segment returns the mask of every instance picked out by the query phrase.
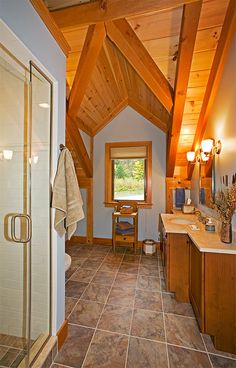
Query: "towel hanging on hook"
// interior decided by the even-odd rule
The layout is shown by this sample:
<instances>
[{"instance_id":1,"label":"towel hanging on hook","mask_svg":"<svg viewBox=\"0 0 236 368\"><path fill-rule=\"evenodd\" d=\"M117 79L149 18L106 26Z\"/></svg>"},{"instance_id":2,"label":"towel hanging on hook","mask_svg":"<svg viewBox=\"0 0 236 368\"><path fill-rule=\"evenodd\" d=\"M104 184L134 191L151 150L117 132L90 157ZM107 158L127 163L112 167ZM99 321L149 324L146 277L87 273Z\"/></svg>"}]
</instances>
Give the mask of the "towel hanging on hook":
<instances>
[{"instance_id":1,"label":"towel hanging on hook","mask_svg":"<svg viewBox=\"0 0 236 368\"><path fill-rule=\"evenodd\" d=\"M66 148L64 144L60 144L60 149L61 151Z\"/></svg>"}]
</instances>

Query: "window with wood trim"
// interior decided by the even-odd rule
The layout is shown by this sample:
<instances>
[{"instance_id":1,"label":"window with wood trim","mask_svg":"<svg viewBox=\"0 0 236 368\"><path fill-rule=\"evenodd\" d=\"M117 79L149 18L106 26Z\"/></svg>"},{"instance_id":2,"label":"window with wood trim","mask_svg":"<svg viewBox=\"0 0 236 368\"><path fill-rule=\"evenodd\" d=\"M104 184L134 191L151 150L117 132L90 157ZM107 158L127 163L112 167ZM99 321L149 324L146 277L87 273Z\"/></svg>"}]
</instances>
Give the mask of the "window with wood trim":
<instances>
[{"instance_id":1,"label":"window with wood trim","mask_svg":"<svg viewBox=\"0 0 236 368\"><path fill-rule=\"evenodd\" d=\"M105 206L112 206L120 200L124 201L134 200L138 201L140 207L148 207L152 205L152 141L142 141L138 142L120 142L106 143L105 148Z\"/></svg>"}]
</instances>

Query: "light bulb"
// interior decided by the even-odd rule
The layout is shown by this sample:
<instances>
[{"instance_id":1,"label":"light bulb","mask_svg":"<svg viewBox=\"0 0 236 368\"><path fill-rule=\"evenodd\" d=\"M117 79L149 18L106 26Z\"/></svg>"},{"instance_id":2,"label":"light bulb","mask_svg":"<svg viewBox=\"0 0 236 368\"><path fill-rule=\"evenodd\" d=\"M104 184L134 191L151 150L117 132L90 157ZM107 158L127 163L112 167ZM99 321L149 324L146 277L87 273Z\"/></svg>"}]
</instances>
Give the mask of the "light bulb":
<instances>
[{"instance_id":1,"label":"light bulb","mask_svg":"<svg viewBox=\"0 0 236 368\"><path fill-rule=\"evenodd\" d=\"M204 153L210 153L213 147L213 140L211 139L206 139L202 141L201 144L201 148Z\"/></svg>"},{"instance_id":2,"label":"light bulb","mask_svg":"<svg viewBox=\"0 0 236 368\"><path fill-rule=\"evenodd\" d=\"M195 157L195 152L194 151L191 151L187 152L187 160L190 162L194 161Z\"/></svg>"}]
</instances>

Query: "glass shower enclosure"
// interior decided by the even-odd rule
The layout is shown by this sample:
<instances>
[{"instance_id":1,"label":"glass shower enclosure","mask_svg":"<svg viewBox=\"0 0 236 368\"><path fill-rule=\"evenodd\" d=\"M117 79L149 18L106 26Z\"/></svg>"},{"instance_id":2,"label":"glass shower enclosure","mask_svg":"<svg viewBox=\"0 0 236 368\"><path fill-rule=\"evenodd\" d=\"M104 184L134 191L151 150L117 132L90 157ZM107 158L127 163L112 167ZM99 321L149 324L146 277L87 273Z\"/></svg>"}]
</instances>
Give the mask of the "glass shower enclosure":
<instances>
[{"instance_id":1,"label":"glass shower enclosure","mask_svg":"<svg viewBox=\"0 0 236 368\"><path fill-rule=\"evenodd\" d=\"M0 326L0 366L10 367L28 367L33 361L39 351L50 335L51 297L51 262L50 255L51 251L50 186L50 163L52 103L52 85L50 81L32 62L28 68L23 65L2 46L0 52L0 182Z\"/></svg>"}]
</instances>

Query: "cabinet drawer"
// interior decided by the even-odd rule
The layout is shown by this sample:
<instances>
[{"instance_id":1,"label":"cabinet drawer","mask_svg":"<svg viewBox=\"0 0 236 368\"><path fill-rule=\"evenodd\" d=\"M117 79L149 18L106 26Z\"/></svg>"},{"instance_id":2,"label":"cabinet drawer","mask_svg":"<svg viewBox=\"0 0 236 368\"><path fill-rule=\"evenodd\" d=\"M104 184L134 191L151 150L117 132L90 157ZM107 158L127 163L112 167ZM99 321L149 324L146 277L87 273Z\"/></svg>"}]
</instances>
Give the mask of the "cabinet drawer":
<instances>
[{"instance_id":1,"label":"cabinet drawer","mask_svg":"<svg viewBox=\"0 0 236 368\"><path fill-rule=\"evenodd\" d=\"M125 242L134 242L135 240L135 239L134 235L115 235L115 239L116 241Z\"/></svg>"}]
</instances>

